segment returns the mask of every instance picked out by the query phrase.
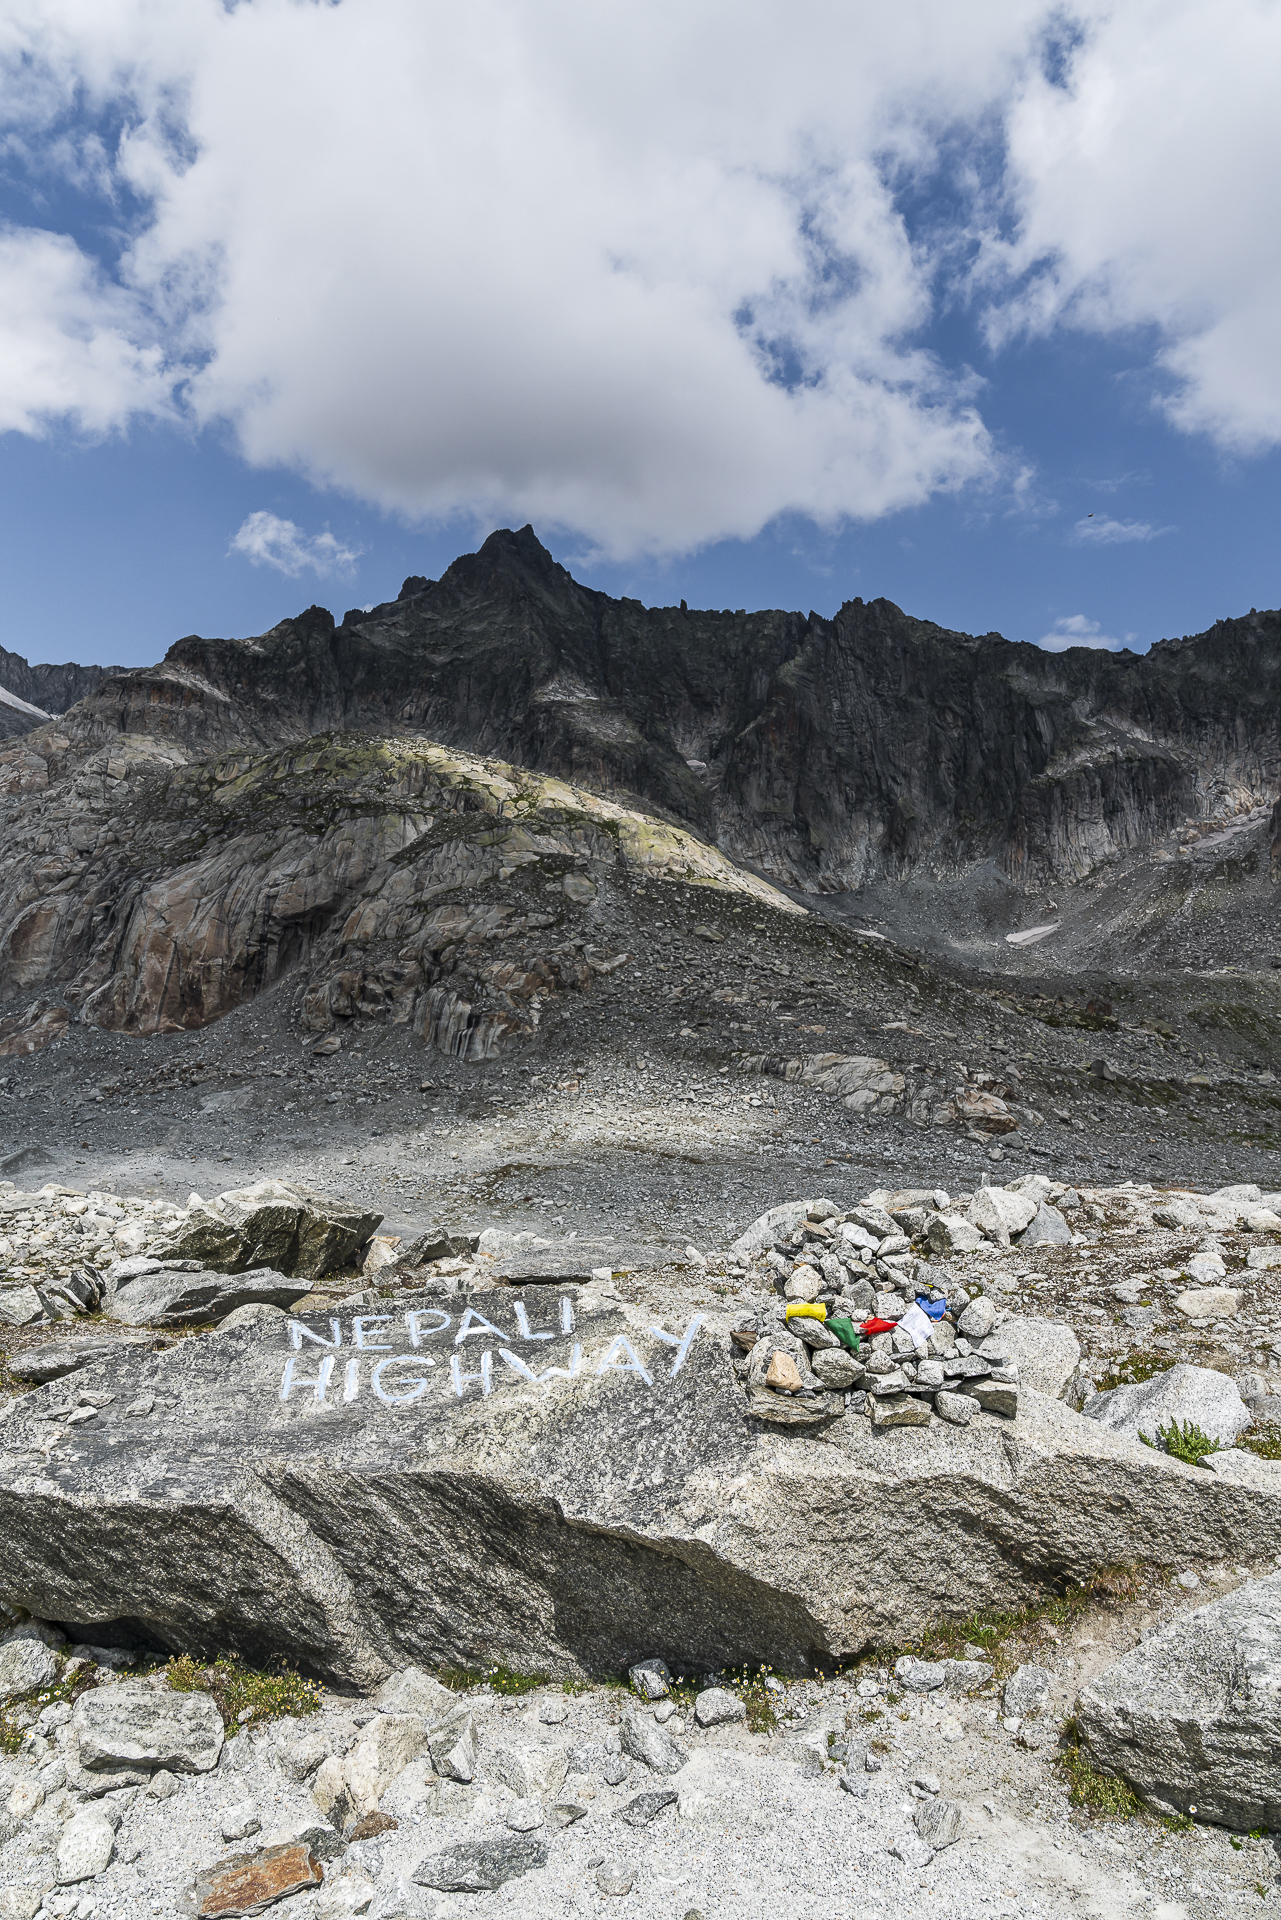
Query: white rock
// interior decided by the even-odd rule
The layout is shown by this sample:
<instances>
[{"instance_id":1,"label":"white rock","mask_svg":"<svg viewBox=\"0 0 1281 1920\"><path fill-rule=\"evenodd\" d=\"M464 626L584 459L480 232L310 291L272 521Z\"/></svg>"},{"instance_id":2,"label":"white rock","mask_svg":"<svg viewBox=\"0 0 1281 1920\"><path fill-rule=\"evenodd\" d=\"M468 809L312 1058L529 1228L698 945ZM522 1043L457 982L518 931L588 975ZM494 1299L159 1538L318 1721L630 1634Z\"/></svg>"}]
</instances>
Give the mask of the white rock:
<instances>
[{"instance_id":1,"label":"white rock","mask_svg":"<svg viewBox=\"0 0 1281 1920\"><path fill-rule=\"evenodd\" d=\"M711 1687L699 1692L695 1698L694 1715L699 1727L710 1727L740 1721L745 1718L746 1708L742 1700L727 1688Z\"/></svg>"},{"instance_id":2,"label":"white rock","mask_svg":"<svg viewBox=\"0 0 1281 1920\"><path fill-rule=\"evenodd\" d=\"M915 1830L907 1830L893 1841L889 1849L890 1853L910 1869L919 1870L929 1865L934 1857L934 1850Z\"/></svg>"},{"instance_id":3,"label":"white rock","mask_svg":"<svg viewBox=\"0 0 1281 1920\"><path fill-rule=\"evenodd\" d=\"M1270 1208L1262 1207L1247 1211L1242 1221L1248 1231L1257 1232L1274 1232L1281 1231L1281 1216Z\"/></svg>"},{"instance_id":4,"label":"white rock","mask_svg":"<svg viewBox=\"0 0 1281 1920\"><path fill-rule=\"evenodd\" d=\"M1003 1690L1002 1703L1006 1714L1022 1718L1038 1714L1045 1703L1052 1681L1052 1675L1048 1669L1032 1663L1026 1663L1019 1666L1006 1682Z\"/></svg>"},{"instance_id":5,"label":"white rock","mask_svg":"<svg viewBox=\"0 0 1281 1920\"><path fill-rule=\"evenodd\" d=\"M993 1300L988 1295L978 1295L963 1311L957 1321L958 1332L965 1338L972 1341L983 1339L993 1331L996 1318L996 1309Z\"/></svg>"},{"instance_id":6,"label":"white rock","mask_svg":"<svg viewBox=\"0 0 1281 1920\"><path fill-rule=\"evenodd\" d=\"M928 1231L929 1243L932 1251L944 1257L978 1249L984 1244L984 1235L962 1215L952 1212L936 1214L930 1221Z\"/></svg>"},{"instance_id":7,"label":"white rock","mask_svg":"<svg viewBox=\"0 0 1281 1920\"><path fill-rule=\"evenodd\" d=\"M1233 1380L1218 1372L1181 1363L1137 1385L1123 1385L1089 1398L1083 1409L1085 1416L1119 1433L1135 1438L1142 1434L1155 1442L1160 1428L1190 1422L1224 1446L1232 1446L1240 1432L1250 1423L1251 1416Z\"/></svg>"},{"instance_id":8,"label":"white rock","mask_svg":"<svg viewBox=\"0 0 1281 1920\"><path fill-rule=\"evenodd\" d=\"M0 1920L34 1920L43 1903L42 1891L39 1887L19 1886L0 1891Z\"/></svg>"},{"instance_id":9,"label":"white rock","mask_svg":"<svg viewBox=\"0 0 1281 1920\"><path fill-rule=\"evenodd\" d=\"M121 1768L165 1768L175 1773L209 1772L217 1763L224 1744L223 1720L213 1699L208 1693L155 1692L146 1684L123 1683L83 1695L75 1706L72 1724L78 1738L81 1767L106 1771Z\"/></svg>"},{"instance_id":10,"label":"white rock","mask_svg":"<svg viewBox=\"0 0 1281 1920\"><path fill-rule=\"evenodd\" d=\"M757 1217L733 1244L731 1251L743 1259L748 1259L772 1245L776 1239L791 1234L807 1218L807 1203L802 1200L784 1203Z\"/></svg>"},{"instance_id":11,"label":"white rock","mask_svg":"<svg viewBox=\"0 0 1281 1920\"><path fill-rule=\"evenodd\" d=\"M997 1333L990 1335L978 1349L983 1357L988 1346L997 1346L1018 1369L1018 1378L1021 1385L1057 1398L1062 1396L1080 1361L1081 1347L1069 1326L1037 1317L1010 1316Z\"/></svg>"},{"instance_id":12,"label":"white rock","mask_svg":"<svg viewBox=\"0 0 1281 1920\"><path fill-rule=\"evenodd\" d=\"M965 1217L969 1224L998 1245L1009 1246L1013 1234L1021 1233L1035 1219L1039 1202L1023 1194L1012 1193L1005 1188L981 1188L974 1196Z\"/></svg>"},{"instance_id":13,"label":"white rock","mask_svg":"<svg viewBox=\"0 0 1281 1920\"><path fill-rule=\"evenodd\" d=\"M933 1798L917 1809L915 1823L919 1838L933 1849L940 1850L954 1843L961 1838L964 1825L963 1810L958 1803L942 1798Z\"/></svg>"},{"instance_id":14,"label":"white rock","mask_svg":"<svg viewBox=\"0 0 1281 1920\"><path fill-rule=\"evenodd\" d=\"M103 1812L93 1808L86 1808L73 1815L62 1831L55 1856L55 1878L60 1885L77 1884L105 1871L111 1860L115 1843L115 1829Z\"/></svg>"},{"instance_id":15,"label":"white rock","mask_svg":"<svg viewBox=\"0 0 1281 1920\"><path fill-rule=\"evenodd\" d=\"M223 1814L221 1825L222 1838L226 1843L241 1840L261 1831L262 1822L253 1803L246 1800Z\"/></svg>"},{"instance_id":16,"label":"white rock","mask_svg":"<svg viewBox=\"0 0 1281 1920\"><path fill-rule=\"evenodd\" d=\"M428 1742L421 1717L411 1713L389 1713L380 1715L363 1729L359 1740L345 1760L345 1776L352 1805L360 1815L374 1811L386 1790L404 1768L426 1750Z\"/></svg>"},{"instance_id":17,"label":"white rock","mask_svg":"<svg viewBox=\"0 0 1281 1920\"><path fill-rule=\"evenodd\" d=\"M466 1707L457 1707L431 1724L427 1730L432 1760L437 1772L445 1778L467 1783L474 1778L477 1760L478 1738L472 1714Z\"/></svg>"},{"instance_id":18,"label":"white rock","mask_svg":"<svg viewBox=\"0 0 1281 1920\"><path fill-rule=\"evenodd\" d=\"M1184 1272L1199 1286L1212 1286L1215 1282L1223 1279L1227 1273L1226 1264L1217 1252L1203 1251L1195 1254L1184 1263Z\"/></svg>"},{"instance_id":19,"label":"white rock","mask_svg":"<svg viewBox=\"0 0 1281 1920\"><path fill-rule=\"evenodd\" d=\"M1186 1290L1177 1296L1174 1302L1176 1309L1190 1319L1201 1321L1230 1318L1239 1312L1242 1297L1238 1290L1230 1288L1203 1287Z\"/></svg>"},{"instance_id":20,"label":"white rock","mask_svg":"<svg viewBox=\"0 0 1281 1920\"><path fill-rule=\"evenodd\" d=\"M376 1892L375 1884L357 1872L348 1872L337 1878L328 1879L318 1895L314 1910L315 1920L349 1920L349 1916L363 1915L369 1912Z\"/></svg>"}]
</instances>

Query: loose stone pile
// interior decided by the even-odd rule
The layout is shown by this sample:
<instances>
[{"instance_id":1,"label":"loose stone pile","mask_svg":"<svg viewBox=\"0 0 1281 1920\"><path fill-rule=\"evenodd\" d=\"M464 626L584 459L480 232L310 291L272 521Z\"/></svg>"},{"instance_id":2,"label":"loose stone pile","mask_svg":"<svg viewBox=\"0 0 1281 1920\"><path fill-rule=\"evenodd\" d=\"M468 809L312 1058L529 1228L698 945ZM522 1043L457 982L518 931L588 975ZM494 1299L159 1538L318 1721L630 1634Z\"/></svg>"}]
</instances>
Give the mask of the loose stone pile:
<instances>
[{"instance_id":1,"label":"loose stone pile","mask_svg":"<svg viewBox=\"0 0 1281 1920\"><path fill-rule=\"evenodd\" d=\"M980 1410L1013 1419L1018 1409L1019 1366L998 1330L999 1307L978 1281L965 1285L923 1254L971 1235L975 1246L1003 1232L1008 1245L1010 1221L1023 1232L1046 1215L1045 1231L1069 1231L1061 1213L1042 1202L1052 1183L1031 1175L1013 1191L983 1189L960 1217L944 1190L878 1191L844 1213L830 1199L784 1206L759 1220L738 1243L737 1252L762 1266L780 1296L775 1306L741 1320L732 1337L745 1356L736 1365L754 1415L781 1425L811 1424L848 1411L868 1417L876 1428L929 1426L935 1414L954 1425L967 1425ZM858 1337L857 1351L830 1323L847 1321L854 1330L878 1321L892 1329Z\"/></svg>"},{"instance_id":2,"label":"loose stone pile","mask_svg":"<svg viewBox=\"0 0 1281 1920\"><path fill-rule=\"evenodd\" d=\"M128 1325L183 1326L220 1321L241 1307L266 1304L282 1309L305 1297L317 1279L363 1254L382 1216L327 1195L279 1181L265 1181L207 1202L194 1192L183 1209L162 1201L129 1199L96 1190L86 1193L52 1183L28 1193L9 1182L0 1183L0 1323L20 1327L99 1312Z\"/></svg>"}]
</instances>

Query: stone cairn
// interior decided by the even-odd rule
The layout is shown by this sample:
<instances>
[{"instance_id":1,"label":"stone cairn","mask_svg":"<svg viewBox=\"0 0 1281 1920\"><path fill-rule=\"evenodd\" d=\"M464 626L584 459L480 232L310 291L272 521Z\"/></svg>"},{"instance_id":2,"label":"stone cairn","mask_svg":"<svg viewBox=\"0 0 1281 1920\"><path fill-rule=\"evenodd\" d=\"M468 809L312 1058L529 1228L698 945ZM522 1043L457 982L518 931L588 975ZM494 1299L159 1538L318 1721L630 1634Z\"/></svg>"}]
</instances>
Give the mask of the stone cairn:
<instances>
[{"instance_id":1,"label":"stone cairn","mask_svg":"<svg viewBox=\"0 0 1281 1920\"><path fill-rule=\"evenodd\" d=\"M774 1302L739 1321L731 1336L751 1413L778 1426L813 1426L847 1413L868 1417L875 1428L928 1427L935 1418L965 1426L981 1411L1013 1419L1018 1408L1018 1369L1002 1344L995 1301L972 1278L966 1286L913 1251L939 1207L936 1195L912 1193L890 1211L867 1202L842 1213L830 1200L813 1201L791 1230L782 1230L754 1257L777 1294ZM846 1320L859 1335L858 1351L851 1350L831 1323ZM873 1319L889 1324L891 1330L863 1335L859 1330ZM925 1313L925 1304L945 1309L939 1319Z\"/></svg>"}]
</instances>

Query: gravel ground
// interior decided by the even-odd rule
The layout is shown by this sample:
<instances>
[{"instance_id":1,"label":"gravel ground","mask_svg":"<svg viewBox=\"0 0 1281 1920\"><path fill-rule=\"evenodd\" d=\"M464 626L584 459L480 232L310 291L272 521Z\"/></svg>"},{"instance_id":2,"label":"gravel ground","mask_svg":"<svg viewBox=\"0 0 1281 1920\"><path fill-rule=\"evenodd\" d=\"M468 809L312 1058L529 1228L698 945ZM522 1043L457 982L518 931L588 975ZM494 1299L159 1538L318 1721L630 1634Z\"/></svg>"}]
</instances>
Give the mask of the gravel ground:
<instances>
[{"instance_id":1,"label":"gravel ground","mask_svg":"<svg viewBox=\"0 0 1281 1920\"><path fill-rule=\"evenodd\" d=\"M382 1797L398 1828L353 1845L326 1866L327 1892L292 1896L277 1911L322 1920L343 1878L361 1874L375 1885L372 1913L453 1916L483 1912L546 1916L626 1910L642 1920L833 1911L854 1917L901 1914L924 1894L940 1915L1156 1915L1162 1920L1194 1920L1279 1895L1274 1845L1205 1827L1179 1831L1148 1816L1106 1820L1072 1807L1058 1754L1060 1730L1077 1688L1175 1611L1233 1587L1251 1569L1210 1569L1194 1592L1153 1573L1126 1599L1084 1606L1062 1627L1035 1620L1010 1633L996 1650L997 1677L975 1698L902 1693L888 1665L871 1663L827 1682L795 1682L779 1692L777 1729L753 1734L740 1725L700 1730L687 1715L672 1719L690 1759L668 1780L633 1761L623 1782L606 1785L604 1766L626 1711L650 1712L617 1687L567 1695L551 1687L514 1699L472 1692L480 1755L474 1785L439 1784L440 1813L429 1812L429 1765L414 1762ZM178 1916L195 1871L226 1853L251 1850L318 1818L308 1788L287 1780L276 1757L296 1733L330 1730L340 1749L373 1708L326 1695L318 1718L276 1723L230 1740L214 1773L184 1779L167 1801L126 1789L114 1861L95 1881L53 1895L44 1912L104 1920ZM492 1893L462 1896L415 1889L407 1904L394 1891L424 1858L459 1840L502 1837L516 1797L488 1773L486 1755L497 1745L587 1747L587 1772L571 1772L555 1800L576 1799L588 1812L564 1832L547 1811L548 1865ZM0 1851L0 1887L49 1888L60 1820L52 1797ZM908 1866L889 1849L912 1830L925 1776L962 1809L962 1838L921 1867ZM1028 1658L1052 1670L1052 1691L1039 1721L1006 1723L999 1694L1001 1675ZM682 1798L638 1831L618 1813L638 1792L670 1784ZM227 1814L248 1804L262 1827L250 1840L227 1844L220 1835ZM621 1864L634 1883L625 1898L601 1893L596 1880L601 1861ZM840 1787L841 1765L824 1759L830 1733L849 1742L854 1795ZM0 1789L34 1776L34 1763L22 1756L0 1763ZM867 1749L881 1765L869 1774L860 1761Z\"/></svg>"}]
</instances>

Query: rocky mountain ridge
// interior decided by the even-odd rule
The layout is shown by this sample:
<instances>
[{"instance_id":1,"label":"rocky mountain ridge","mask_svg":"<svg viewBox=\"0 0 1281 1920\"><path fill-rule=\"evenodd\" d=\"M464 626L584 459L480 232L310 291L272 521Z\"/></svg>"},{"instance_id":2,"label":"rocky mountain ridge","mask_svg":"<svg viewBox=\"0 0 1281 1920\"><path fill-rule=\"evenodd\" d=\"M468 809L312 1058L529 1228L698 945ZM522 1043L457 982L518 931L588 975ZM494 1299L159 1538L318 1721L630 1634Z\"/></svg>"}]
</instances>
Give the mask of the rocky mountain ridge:
<instances>
[{"instance_id":1,"label":"rocky mountain ridge","mask_svg":"<svg viewBox=\"0 0 1281 1920\"><path fill-rule=\"evenodd\" d=\"M849 600L835 616L650 608L583 587L525 530L496 532L434 581L412 575L395 601L335 619L317 606L253 639L179 639L155 668L104 672L66 724L77 745L141 734L203 752L278 745L330 730L421 734L606 792L624 791L791 888L840 892L925 871L941 879L991 863L1021 887L1068 884L1196 820L1266 819L1273 867L1281 844L1281 612L1252 612L1195 636L1159 642L1146 657L1082 648L1055 655L990 634L973 638L913 617L886 600Z\"/></svg>"}]
</instances>

